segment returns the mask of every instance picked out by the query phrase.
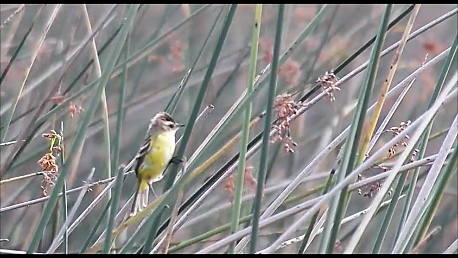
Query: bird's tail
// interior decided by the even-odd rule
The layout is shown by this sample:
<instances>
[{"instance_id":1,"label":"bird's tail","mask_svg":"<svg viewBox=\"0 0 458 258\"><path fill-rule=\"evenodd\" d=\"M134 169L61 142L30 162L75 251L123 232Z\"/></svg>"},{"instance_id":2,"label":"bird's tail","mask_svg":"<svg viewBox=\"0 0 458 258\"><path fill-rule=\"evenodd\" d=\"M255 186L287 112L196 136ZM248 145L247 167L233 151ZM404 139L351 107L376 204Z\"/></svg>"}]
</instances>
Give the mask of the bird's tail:
<instances>
[{"instance_id":1,"label":"bird's tail","mask_svg":"<svg viewBox=\"0 0 458 258\"><path fill-rule=\"evenodd\" d=\"M149 187L147 182L144 180L139 179L137 186L138 184L137 190L134 197L134 201L131 210L130 216L135 216L138 212L143 210L148 204Z\"/></svg>"}]
</instances>

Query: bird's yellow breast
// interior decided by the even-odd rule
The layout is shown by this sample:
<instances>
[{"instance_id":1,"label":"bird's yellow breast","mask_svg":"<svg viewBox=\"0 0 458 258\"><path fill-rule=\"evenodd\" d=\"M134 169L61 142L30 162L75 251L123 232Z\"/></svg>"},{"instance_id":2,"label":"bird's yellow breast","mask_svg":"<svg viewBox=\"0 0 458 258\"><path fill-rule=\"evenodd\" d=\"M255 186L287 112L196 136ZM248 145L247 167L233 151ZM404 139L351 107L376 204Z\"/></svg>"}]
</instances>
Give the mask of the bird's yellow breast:
<instances>
[{"instance_id":1,"label":"bird's yellow breast","mask_svg":"<svg viewBox=\"0 0 458 258\"><path fill-rule=\"evenodd\" d=\"M166 168L173 155L175 147L175 136L173 132L164 132L159 134L151 139L150 147L141 166L139 167L138 176L143 180L150 182L162 176L162 174Z\"/></svg>"}]
</instances>

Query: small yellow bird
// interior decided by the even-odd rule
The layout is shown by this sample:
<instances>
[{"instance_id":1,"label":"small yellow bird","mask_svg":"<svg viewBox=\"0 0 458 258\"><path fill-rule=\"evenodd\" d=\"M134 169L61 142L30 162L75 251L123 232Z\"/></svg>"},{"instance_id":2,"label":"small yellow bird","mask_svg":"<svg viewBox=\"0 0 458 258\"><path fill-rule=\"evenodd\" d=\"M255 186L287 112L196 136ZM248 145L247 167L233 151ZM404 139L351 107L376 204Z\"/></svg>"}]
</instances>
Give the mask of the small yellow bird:
<instances>
[{"instance_id":1,"label":"small yellow bird","mask_svg":"<svg viewBox=\"0 0 458 258\"><path fill-rule=\"evenodd\" d=\"M185 125L176 123L170 115L165 112L158 112L151 120L144 143L135 157L135 173L138 179L137 190L135 194L134 201L131 211L130 216L134 216L138 212L143 210L148 204L148 200L149 188L151 188L154 195L155 195L154 191L152 187L152 183L162 180L164 171L165 171L169 163L174 160L173 156L175 149L175 135L179 128L183 127Z\"/></svg>"}]
</instances>

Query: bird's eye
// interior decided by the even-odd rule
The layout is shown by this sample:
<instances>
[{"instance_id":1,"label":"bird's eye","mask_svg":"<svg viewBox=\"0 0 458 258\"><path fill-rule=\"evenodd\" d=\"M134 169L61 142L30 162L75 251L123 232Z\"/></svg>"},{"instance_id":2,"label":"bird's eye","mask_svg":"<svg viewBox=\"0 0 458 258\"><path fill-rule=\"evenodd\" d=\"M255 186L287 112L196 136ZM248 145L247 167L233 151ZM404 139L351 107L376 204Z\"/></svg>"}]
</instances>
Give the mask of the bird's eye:
<instances>
[{"instance_id":1,"label":"bird's eye","mask_svg":"<svg viewBox=\"0 0 458 258\"><path fill-rule=\"evenodd\" d=\"M164 118L165 121L168 122L172 122L173 123L174 122L172 118L168 115L165 115Z\"/></svg>"}]
</instances>

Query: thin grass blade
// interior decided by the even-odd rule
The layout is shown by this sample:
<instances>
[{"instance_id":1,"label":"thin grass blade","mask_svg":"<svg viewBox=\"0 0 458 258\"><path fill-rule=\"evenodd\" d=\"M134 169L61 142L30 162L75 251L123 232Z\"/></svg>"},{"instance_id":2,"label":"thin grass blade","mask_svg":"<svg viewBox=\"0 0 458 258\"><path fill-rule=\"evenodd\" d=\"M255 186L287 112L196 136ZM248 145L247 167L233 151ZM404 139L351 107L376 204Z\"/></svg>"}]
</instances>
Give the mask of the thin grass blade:
<instances>
[{"instance_id":1,"label":"thin grass blade","mask_svg":"<svg viewBox=\"0 0 458 258\"><path fill-rule=\"evenodd\" d=\"M403 52L407 37L411 30L414 22L422 4L416 5L408 21L404 32L401 39L401 43L396 52L392 62L387 80L385 81L378 101L377 102L377 109L372 119L363 144L359 153L366 153L367 156L370 150L371 138L374 137L373 133L382 109L385 99L384 97L394 77L401 56ZM374 245L372 253L379 253L383 241L387 232L388 226L390 223L396 207L397 201L391 202L385 215ZM399 178L397 181L397 186L393 197L395 201L401 194L404 184L403 178ZM366 156L361 154L356 165L359 165Z\"/></svg>"},{"instance_id":2,"label":"thin grass blade","mask_svg":"<svg viewBox=\"0 0 458 258\"><path fill-rule=\"evenodd\" d=\"M70 213L64 223L60 231L54 238L54 240L47 251L47 255L48 254L54 253L57 248L58 248L60 243L58 241L59 237L60 239L64 234L68 234L68 227L73 218L83 199L89 188L89 184L85 184L84 188L82 189L75 202ZM93 169L87 178L87 182L91 181L95 170ZM65 236L64 239L65 241Z\"/></svg>"},{"instance_id":3,"label":"thin grass blade","mask_svg":"<svg viewBox=\"0 0 458 258\"><path fill-rule=\"evenodd\" d=\"M326 147L326 151L321 152L309 165L306 169L303 170L279 196L266 210L264 214L260 217L265 218L271 215L276 209L298 185L305 176L312 172L312 168L318 163L315 163L342 142L345 136L348 132L349 128L347 127L337 138ZM412 33L408 38L409 41L436 25L456 14L458 10L458 8L443 15ZM443 58L446 50L425 65L410 75L395 87L399 90L401 86L406 84L420 73L424 72L427 67L436 63ZM367 62L339 80L336 84L336 86L346 81L353 76L367 68L368 62ZM381 57L387 54L398 46L401 42L397 42L382 52ZM300 101L305 101L310 97L313 92L313 90L301 97ZM254 147L255 142L259 140L261 136L261 133L250 142ZM247 242L247 237L240 242L238 246L244 246ZM395 91L390 91L388 95L392 95ZM343 69L343 64L338 67ZM221 169L226 170L226 166ZM251 98L247 95L247 99ZM408 12L404 13L408 15ZM218 173L214 174L218 176Z\"/></svg>"},{"instance_id":4,"label":"thin grass blade","mask_svg":"<svg viewBox=\"0 0 458 258\"><path fill-rule=\"evenodd\" d=\"M108 222L106 231L107 233L105 239L103 253L108 254L110 253L111 247L112 245L111 232L114 225L115 216L116 216L119 204L120 197L122 188L124 167L120 165L116 178L113 198L114 198L112 202L110 202L110 214Z\"/></svg>"},{"instance_id":5,"label":"thin grass blade","mask_svg":"<svg viewBox=\"0 0 458 258\"><path fill-rule=\"evenodd\" d=\"M261 209L261 205L264 187L265 178L267 166L267 159L269 155L270 134L266 133L271 130L271 123L273 119L273 111L272 109L277 89L277 72L272 72L270 79L270 84L266 107L266 114L264 124L264 134L262 140L261 153L261 157L257 179L256 194L254 204L251 241L250 246L250 253L255 253L256 249L259 232L259 220ZM272 70L277 71L279 66L280 51L283 28L283 23L285 8L285 4L280 4L278 7L277 22L276 33L273 54Z\"/></svg>"},{"instance_id":6,"label":"thin grass blade","mask_svg":"<svg viewBox=\"0 0 458 258\"><path fill-rule=\"evenodd\" d=\"M374 47L372 51L369 66L364 78L364 82L359 93L358 102L352 121L349 135L345 143L344 152L340 165L337 182L342 182L343 179L351 173L356 162L359 139L360 139L367 112L369 101L374 84L380 60L379 56L385 39L392 5L388 4L385 8L378 32ZM334 199L331 203L328 213L319 250L320 253L332 253L337 239L337 235L340 228L340 223L334 223L341 221L346 211L349 197L345 186L338 199Z\"/></svg>"},{"instance_id":7,"label":"thin grass blade","mask_svg":"<svg viewBox=\"0 0 458 258\"><path fill-rule=\"evenodd\" d=\"M2 83L13 63L16 59L28 37L34 26L37 18L41 11L43 7L42 6L36 14L31 25L24 35L19 44L17 48L11 57L11 58L8 63L0 78L0 85L2 85ZM4 106L2 104L2 113L4 112L3 110Z\"/></svg>"},{"instance_id":8,"label":"thin grass blade","mask_svg":"<svg viewBox=\"0 0 458 258\"><path fill-rule=\"evenodd\" d=\"M48 93L48 94L38 107L30 122L26 127L26 129L18 138L19 141L26 140L20 144L16 144L12 152L8 157L0 169L0 179L4 177L10 170L9 169L30 141L37 129L39 127L45 122L43 121L36 123L39 116L49 102L51 98L57 91L60 87L60 83L71 65L75 62L76 58L82 53L82 51L91 38L103 27L103 23L107 21L111 13L114 12L116 5L110 9L105 17L100 24L97 29L94 30L93 35L86 38L80 46L79 46L67 56L65 63L66 67L64 71L58 81Z\"/></svg>"},{"instance_id":9,"label":"thin grass blade","mask_svg":"<svg viewBox=\"0 0 458 258\"><path fill-rule=\"evenodd\" d=\"M4 142L8 134L9 126L20 98L21 98L21 94L28 79L33 66L46 37L53 23L56 16L60 9L61 4L55 5L51 15L49 16L45 26L45 28L40 38L34 47L34 51L31 58L31 62L25 72L25 77L20 87L19 88L17 96L11 110L11 113L7 119L7 120L2 139L2 142ZM39 12L42 10L40 8Z\"/></svg>"},{"instance_id":10,"label":"thin grass blade","mask_svg":"<svg viewBox=\"0 0 458 258\"><path fill-rule=\"evenodd\" d=\"M407 251L411 251L406 249L410 239L413 235L419 223L427 208L427 202L425 202L428 198L435 182L438 176L450 150L458 134L458 115L454 121L449 132L444 140L438 155L440 157L436 159L428 174L415 202L412 207L410 213L393 249L392 253L401 253ZM454 81L451 81L450 85L453 85L457 83L458 76L455 72Z\"/></svg>"},{"instance_id":11,"label":"thin grass blade","mask_svg":"<svg viewBox=\"0 0 458 258\"><path fill-rule=\"evenodd\" d=\"M27 251L27 253L31 253L35 252L37 248L45 227L51 215L51 213L57 201L58 195L58 189L62 187L66 175L70 169L74 157L76 153L81 146L84 140L84 136L87 130L87 128L95 112L96 107L100 98L102 91L107 84L111 73L114 69L115 63L118 58L126 39L139 5L131 5L125 22L121 31L115 48L114 48L110 59L98 85L85 116L75 137L67 159L55 184L55 187L50 196L49 200L45 205L42 217L35 231L34 235Z\"/></svg>"},{"instance_id":12,"label":"thin grass blade","mask_svg":"<svg viewBox=\"0 0 458 258\"><path fill-rule=\"evenodd\" d=\"M431 107L436 100L438 95L442 88L457 51L458 35L455 38L448 56L444 63L433 93L428 104L427 109ZM396 234L395 241L393 244L393 249L402 229L409 214L410 210L416 183L418 179L419 170L417 168L413 173L409 190L406 201L404 205L403 209ZM427 145L427 141L431 132L432 122L423 136L422 140L417 147L418 151L417 155L417 159L421 159L424 155L426 150Z\"/></svg>"},{"instance_id":13,"label":"thin grass blade","mask_svg":"<svg viewBox=\"0 0 458 258\"><path fill-rule=\"evenodd\" d=\"M456 171L457 159L458 161L457 152L457 148L455 148L453 152L449 158L449 160L444 168L444 171L440 173L437 179L436 185L433 189L433 193L430 196L427 203L430 207L422 218L420 225L417 230L416 241L417 242L420 238L424 237L421 233L428 229L431 224L434 217L439 207L439 205L445 191L447 185L452 176L454 171Z\"/></svg>"},{"instance_id":14,"label":"thin grass blade","mask_svg":"<svg viewBox=\"0 0 458 258\"><path fill-rule=\"evenodd\" d=\"M352 253L356 247L362 235L382 200L390 187L397 174L397 172L413 149L416 143L422 135L440 107L447 101L456 96L457 90L451 91L454 85L451 83L445 87L432 107L415 121L418 127L410 139L409 143L410 143L400 155L397 161L390 171L392 171L386 180L371 204L370 210L358 227L350 240L344 253ZM410 128L407 128L406 132ZM392 139L398 138L396 137Z\"/></svg>"},{"instance_id":15,"label":"thin grass blade","mask_svg":"<svg viewBox=\"0 0 458 258\"><path fill-rule=\"evenodd\" d=\"M239 161L238 170L236 176L236 181L231 219L231 233L235 233L238 229L241 209L241 199L245 175L246 163L246 156L249 134L249 130L252 108L252 104L249 104L245 109L245 113L242 122L242 130L240 142ZM247 95L254 91L254 81L256 73L257 58L258 52L258 44L261 26L262 4L256 4L254 12L253 32L251 44L250 63L248 76ZM234 253L235 243L233 243L229 246L228 253ZM283 19L284 7L282 4L281 10ZM278 57L274 65L278 65ZM280 34L281 39L281 30L276 32ZM278 46L276 54L278 55L279 47ZM263 185L262 182L258 180L259 184ZM275 95L275 88L274 93Z\"/></svg>"},{"instance_id":16,"label":"thin grass blade","mask_svg":"<svg viewBox=\"0 0 458 258\"><path fill-rule=\"evenodd\" d=\"M102 222L103 221L105 216L108 212L110 206L113 199L110 199L106 206L104 208L91 231L90 232L88 236L79 253L85 253L91 242L95 239L95 235Z\"/></svg>"},{"instance_id":17,"label":"thin grass blade","mask_svg":"<svg viewBox=\"0 0 458 258\"><path fill-rule=\"evenodd\" d=\"M191 132L195 123L201 105L217 62L220 53L228 31L235 13L237 5L232 5L227 16L213 55L208 69L202 85L196 100L195 99L195 104L185 129L182 141L176 155L180 157L184 156L184 152L187 144L190 138ZM190 175L185 173L174 185L175 178L178 172L178 167L173 165L172 165L165 181L164 189L163 193L167 192L170 188L170 191L165 195L163 199L159 198L148 206L144 211L146 212L149 207L153 207L157 205L157 207L149 217L143 228L150 228L155 219L158 218L158 214L165 205L173 206L176 195L181 183ZM123 247L124 250L130 250L134 241L136 241L141 230L139 230L127 241ZM141 212L132 218L139 217L144 214Z\"/></svg>"}]
</instances>

